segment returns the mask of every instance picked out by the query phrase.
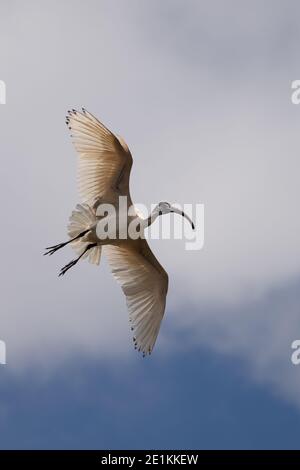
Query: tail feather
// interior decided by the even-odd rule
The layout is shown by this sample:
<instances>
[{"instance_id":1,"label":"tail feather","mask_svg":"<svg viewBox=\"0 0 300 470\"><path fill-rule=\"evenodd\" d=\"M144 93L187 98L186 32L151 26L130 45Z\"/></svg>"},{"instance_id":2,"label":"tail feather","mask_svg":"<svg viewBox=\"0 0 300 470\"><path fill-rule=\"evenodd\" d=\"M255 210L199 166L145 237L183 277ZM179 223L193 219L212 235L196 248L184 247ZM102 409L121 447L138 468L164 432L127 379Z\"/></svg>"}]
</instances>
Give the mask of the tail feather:
<instances>
[{"instance_id":1,"label":"tail feather","mask_svg":"<svg viewBox=\"0 0 300 470\"><path fill-rule=\"evenodd\" d=\"M69 220L68 231L70 238L76 237L79 233L92 227L96 220L95 214L93 210L86 204L77 204L76 209L72 213Z\"/></svg>"},{"instance_id":2,"label":"tail feather","mask_svg":"<svg viewBox=\"0 0 300 470\"><path fill-rule=\"evenodd\" d=\"M72 213L69 220L68 229L68 234L70 238L74 238L84 231L92 228L95 223L96 219L95 213L89 205L85 204L78 204L75 209ZM89 262L93 264L99 264L101 256L101 246L96 246L87 251L85 255L81 259L88 258ZM78 239L71 243L72 247L78 255L81 255L86 248L90 241L85 241Z\"/></svg>"}]
</instances>

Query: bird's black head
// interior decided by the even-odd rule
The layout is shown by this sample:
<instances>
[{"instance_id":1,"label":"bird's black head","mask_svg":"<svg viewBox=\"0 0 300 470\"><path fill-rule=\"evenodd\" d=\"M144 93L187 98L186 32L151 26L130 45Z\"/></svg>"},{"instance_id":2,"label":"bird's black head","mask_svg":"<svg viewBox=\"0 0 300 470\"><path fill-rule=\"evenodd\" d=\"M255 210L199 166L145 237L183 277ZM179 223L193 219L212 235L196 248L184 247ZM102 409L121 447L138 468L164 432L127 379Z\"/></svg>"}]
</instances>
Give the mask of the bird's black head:
<instances>
[{"instance_id":1,"label":"bird's black head","mask_svg":"<svg viewBox=\"0 0 300 470\"><path fill-rule=\"evenodd\" d=\"M158 204L155 209L158 213L159 216L169 213L176 213L187 219L190 223L194 231L195 227L194 224L190 218L181 210L177 208L172 206L170 203L163 201Z\"/></svg>"}]
</instances>

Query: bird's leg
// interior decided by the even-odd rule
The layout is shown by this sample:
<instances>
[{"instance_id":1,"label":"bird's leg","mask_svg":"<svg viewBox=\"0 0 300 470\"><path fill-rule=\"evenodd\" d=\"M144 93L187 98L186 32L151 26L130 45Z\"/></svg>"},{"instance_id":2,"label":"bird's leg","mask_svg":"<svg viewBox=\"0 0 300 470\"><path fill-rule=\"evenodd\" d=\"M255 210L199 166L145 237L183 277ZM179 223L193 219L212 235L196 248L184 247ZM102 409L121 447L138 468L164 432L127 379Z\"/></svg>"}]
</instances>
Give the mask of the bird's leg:
<instances>
[{"instance_id":1,"label":"bird's leg","mask_svg":"<svg viewBox=\"0 0 300 470\"><path fill-rule=\"evenodd\" d=\"M65 242L52 246L46 248L47 251L43 254L46 255L51 255L57 251L73 241L82 237L87 233L88 233L90 229L87 229L75 237Z\"/></svg>"},{"instance_id":2,"label":"bird's leg","mask_svg":"<svg viewBox=\"0 0 300 470\"><path fill-rule=\"evenodd\" d=\"M68 270L72 267L76 265L76 264L87 251L92 248L98 245L96 244L98 243L93 243L88 245L79 257L73 260L63 267L60 272L59 275L60 276L64 275L67 271Z\"/></svg>"}]
</instances>

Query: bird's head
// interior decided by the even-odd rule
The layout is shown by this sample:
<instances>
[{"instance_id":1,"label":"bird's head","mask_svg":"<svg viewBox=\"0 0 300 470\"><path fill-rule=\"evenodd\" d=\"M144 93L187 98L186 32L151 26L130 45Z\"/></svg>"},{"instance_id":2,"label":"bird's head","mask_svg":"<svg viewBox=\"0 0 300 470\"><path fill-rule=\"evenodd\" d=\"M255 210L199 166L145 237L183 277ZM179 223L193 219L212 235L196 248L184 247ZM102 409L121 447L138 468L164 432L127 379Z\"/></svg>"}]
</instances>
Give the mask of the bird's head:
<instances>
[{"instance_id":1,"label":"bird's head","mask_svg":"<svg viewBox=\"0 0 300 470\"><path fill-rule=\"evenodd\" d=\"M176 213L186 218L190 223L194 231L195 227L193 221L181 210L174 207L170 204L167 202L160 202L155 208L154 210L159 216L170 213Z\"/></svg>"}]
</instances>

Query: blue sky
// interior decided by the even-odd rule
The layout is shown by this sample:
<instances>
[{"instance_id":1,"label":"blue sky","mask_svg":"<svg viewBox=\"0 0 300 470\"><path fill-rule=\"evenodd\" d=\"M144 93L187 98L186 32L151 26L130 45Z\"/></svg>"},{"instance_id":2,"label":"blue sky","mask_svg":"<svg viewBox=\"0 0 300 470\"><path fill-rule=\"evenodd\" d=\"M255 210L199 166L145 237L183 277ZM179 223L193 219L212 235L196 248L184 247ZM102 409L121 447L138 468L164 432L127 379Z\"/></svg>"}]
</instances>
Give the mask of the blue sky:
<instances>
[{"instance_id":1,"label":"blue sky","mask_svg":"<svg viewBox=\"0 0 300 470\"><path fill-rule=\"evenodd\" d=\"M78 357L42 384L33 373L21 378L11 379L7 370L1 370L1 415L0 428L2 449L62 448L139 449L190 449L254 449L299 448L298 434L300 419L299 412L270 393L262 386L254 386L247 378L247 372L240 361L226 360L220 356L198 348L191 353L176 355L171 358L162 360L153 356L151 360L138 358L126 367L110 366L105 367L100 362L83 360Z\"/></svg>"},{"instance_id":2,"label":"blue sky","mask_svg":"<svg viewBox=\"0 0 300 470\"><path fill-rule=\"evenodd\" d=\"M298 448L300 368L291 365L291 343L300 337L299 282L300 278L299 159L300 106L291 103L291 83L299 78L300 6L297 0L244 0L89 0L1 1L0 40L0 80L6 81L7 103L0 106L0 153L4 159L0 191L3 225L0 273L3 288L0 310L0 338L7 344L7 365L0 367L0 448ZM187 251L183 240L150 240L151 248L170 276L166 313L153 355L144 360L134 352L123 293L111 276L105 257L98 268L82 262L63 279L57 277L60 268L74 257L69 247L48 259L42 256L44 247L64 240L69 215L79 201L76 185L76 156L65 127L65 111L84 106L127 141L133 157L130 192L134 202L149 206L161 201L205 205L204 248L199 251Z\"/></svg>"}]
</instances>

